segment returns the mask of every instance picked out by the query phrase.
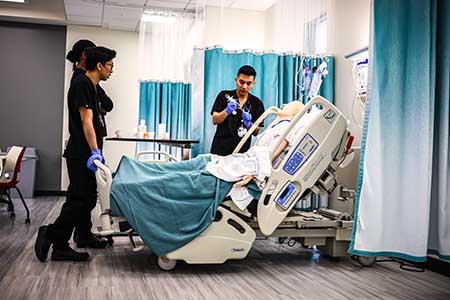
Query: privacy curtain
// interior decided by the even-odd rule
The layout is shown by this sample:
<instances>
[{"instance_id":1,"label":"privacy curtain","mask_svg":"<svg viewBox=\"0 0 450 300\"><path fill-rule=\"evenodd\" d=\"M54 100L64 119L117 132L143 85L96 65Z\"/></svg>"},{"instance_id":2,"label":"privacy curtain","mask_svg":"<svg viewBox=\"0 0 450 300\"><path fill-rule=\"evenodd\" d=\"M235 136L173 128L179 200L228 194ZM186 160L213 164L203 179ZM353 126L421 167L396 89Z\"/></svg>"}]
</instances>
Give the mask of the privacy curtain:
<instances>
[{"instance_id":1,"label":"privacy curtain","mask_svg":"<svg viewBox=\"0 0 450 300\"><path fill-rule=\"evenodd\" d=\"M421 1L407 0L378 0L373 2L373 31L370 60L368 100L361 149L361 159L353 235L350 250L351 254L374 256L392 256L417 261L425 261L428 251L446 259L450 258L449 128L450 40L450 2L434 0Z\"/></svg>"},{"instance_id":2,"label":"privacy curtain","mask_svg":"<svg viewBox=\"0 0 450 300\"><path fill-rule=\"evenodd\" d=\"M190 138L191 126L192 122L191 117L191 98L192 88L191 84L180 82L168 82L146 81L141 81L140 85L139 120L145 120L147 125L147 131L157 133L158 124L162 123L166 124L166 131L169 132L171 139L186 139ZM149 143L138 143L138 150L150 149Z\"/></svg>"},{"instance_id":3,"label":"privacy curtain","mask_svg":"<svg viewBox=\"0 0 450 300\"><path fill-rule=\"evenodd\" d=\"M186 139L190 137L191 127L191 100L192 96L191 73L191 62L194 45L202 42L205 11L204 6L195 5L195 14L183 14L174 12L150 10L146 11L140 24L139 37L139 76L140 80L139 119L146 119L147 131L157 133L158 124L164 123L171 139ZM137 143L137 151L155 148L152 143ZM172 153L182 155L180 151L173 149ZM157 149L168 150L164 147L156 146Z\"/></svg>"}]
</instances>

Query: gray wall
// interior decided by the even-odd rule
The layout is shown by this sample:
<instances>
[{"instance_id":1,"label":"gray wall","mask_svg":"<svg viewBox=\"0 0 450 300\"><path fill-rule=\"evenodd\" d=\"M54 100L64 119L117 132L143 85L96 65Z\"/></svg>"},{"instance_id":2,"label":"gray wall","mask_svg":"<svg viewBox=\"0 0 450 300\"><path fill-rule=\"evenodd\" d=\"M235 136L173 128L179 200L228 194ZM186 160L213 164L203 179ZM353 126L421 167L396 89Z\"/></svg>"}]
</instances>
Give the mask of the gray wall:
<instances>
[{"instance_id":1,"label":"gray wall","mask_svg":"<svg viewBox=\"0 0 450 300\"><path fill-rule=\"evenodd\" d=\"M63 117L64 93L65 59L66 27L62 26L0 22L0 54L2 69L0 76L0 147L4 152L7 146L14 145L22 145L36 148L39 156L35 189L39 191L60 191Z\"/></svg>"}]
</instances>

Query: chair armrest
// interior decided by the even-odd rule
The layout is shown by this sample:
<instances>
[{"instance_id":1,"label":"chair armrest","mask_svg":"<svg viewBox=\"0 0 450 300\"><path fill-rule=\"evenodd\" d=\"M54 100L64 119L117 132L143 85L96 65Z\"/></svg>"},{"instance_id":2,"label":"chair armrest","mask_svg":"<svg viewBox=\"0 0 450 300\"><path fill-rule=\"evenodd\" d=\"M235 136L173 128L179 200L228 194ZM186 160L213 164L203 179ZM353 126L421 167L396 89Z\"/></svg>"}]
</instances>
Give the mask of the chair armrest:
<instances>
[{"instance_id":1,"label":"chair armrest","mask_svg":"<svg viewBox=\"0 0 450 300\"><path fill-rule=\"evenodd\" d=\"M0 154L0 178L1 178L3 174L3 170L4 160L6 159L6 155L1 153Z\"/></svg>"}]
</instances>

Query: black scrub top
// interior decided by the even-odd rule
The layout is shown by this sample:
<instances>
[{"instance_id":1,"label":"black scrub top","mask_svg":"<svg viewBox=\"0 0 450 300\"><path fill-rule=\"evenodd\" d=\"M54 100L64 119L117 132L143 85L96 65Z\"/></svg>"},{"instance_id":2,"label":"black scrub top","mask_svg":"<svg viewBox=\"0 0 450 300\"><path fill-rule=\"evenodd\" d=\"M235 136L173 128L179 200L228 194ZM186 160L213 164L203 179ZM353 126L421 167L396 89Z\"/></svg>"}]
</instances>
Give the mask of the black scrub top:
<instances>
[{"instance_id":1,"label":"black scrub top","mask_svg":"<svg viewBox=\"0 0 450 300\"><path fill-rule=\"evenodd\" d=\"M225 156L232 153L242 138L237 135L238 129L242 124L243 127L242 116L242 110L238 109L236 115L230 114L221 124L217 124L217 128L212 142L211 153ZM262 101L257 97L251 94L249 94L243 110L250 112L252 116L252 122L255 122L265 111ZM228 101L225 96L227 95L231 96L237 100L238 98L235 90L226 90L220 92L217 96L211 111L211 115L215 112L222 112L227 107ZM246 152L250 148L251 138L248 139L239 152L242 153ZM262 128L263 123L259 124Z\"/></svg>"},{"instance_id":2,"label":"black scrub top","mask_svg":"<svg viewBox=\"0 0 450 300\"><path fill-rule=\"evenodd\" d=\"M100 103L100 108L103 109L107 112L108 112L112 111L113 107L113 103L111 99L99 84L97 84L97 91ZM71 80L71 84L72 86L73 81L81 75L84 75L86 71L82 69L78 68L76 68L73 72ZM105 116L106 113L101 112L101 115L103 123L105 124L104 131L102 134L103 137L107 136L107 134Z\"/></svg>"},{"instance_id":3,"label":"black scrub top","mask_svg":"<svg viewBox=\"0 0 450 300\"><path fill-rule=\"evenodd\" d=\"M70 137L63 155L65 158L87 160L91 154L91 150L85 136L80 113L78 108L83 107L91 109L93 114L93 126L96 134L97 144L100 150L102 149L103 143L103 138L102 134L105 126L101 116L99 99L96 88L91 80L83 74L73 78L68 94L69 129Z\"/></svg>"}]
</instances>

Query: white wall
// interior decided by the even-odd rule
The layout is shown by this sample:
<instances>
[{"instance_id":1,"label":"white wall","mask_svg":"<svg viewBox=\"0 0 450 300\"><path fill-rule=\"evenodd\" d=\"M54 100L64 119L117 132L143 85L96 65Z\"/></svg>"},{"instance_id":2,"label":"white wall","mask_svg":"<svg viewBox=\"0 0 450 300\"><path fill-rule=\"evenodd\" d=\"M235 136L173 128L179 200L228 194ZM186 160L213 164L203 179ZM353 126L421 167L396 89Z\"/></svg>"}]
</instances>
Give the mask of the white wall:
<instances>
[{"instance_id":1,"label":"white wall","mask_svg":"<svg viewBox=\"0 0 450 300\"><path fill-rule=\"evenodd\" d=\"M264 50L264 40L265 14L264 12L236 9L231 9L208 6L207 9L204 41L204 45L208 46L221 45L226 45L226 49L231 49L235 50L248 49L259 51Z\"/></svg>"},{"instance_id":2,"label":"white wall","mask_svg":"<svg viewBox=\"0 0 450 300\"><path fill-rule=\"evenodd\" d=\"M121 31L114 31L84 26L67 26L67 35L66 54L78 39L88 39L99 45L113 49L117 51L117 56L114 60L114 69L111 77L108 81L100 83L114 103L114 107L113 111L107 114L106 119L108 136L113 136L115 130L120 129L126 132L131 132L133 128L137 126L138 120L139 98L138 65L138 33ZM104 152L107 163L114 170L123 154L134 156L135 148L135 143L129 142L117 142L105 141L104 146ZM72 69L71 63L67 61L66 65L64 117L63 140L63 148L65 148L65 140L69 138L68 127L67 94L70 81ZM62 190L66 190L68 183L65 159L63 161L62 183L61 186Z\"/></svg>"},{"instance_id":3,"label":"white wall","mask_svg":"<svg viewBox=\"0 0 450 300\"><path fill-rule=\"evenodd\" d=\"M338 0L335 4L335 26L334 33L335 39L334 43L335 65L335 101L336 105L345 115L351 122L350 128L355 138L354 146L359 146L361 142L361 137L362 129L358 127L352 119L352 103L355 91L352 75L352 61L344 58L344 56L359 49L366 47L369 43L370 9L370 0ZM361 117L359 111L355 108L355 117ZM362 125L362 118L358 120Z\"/></svg>"}]
</instances>

